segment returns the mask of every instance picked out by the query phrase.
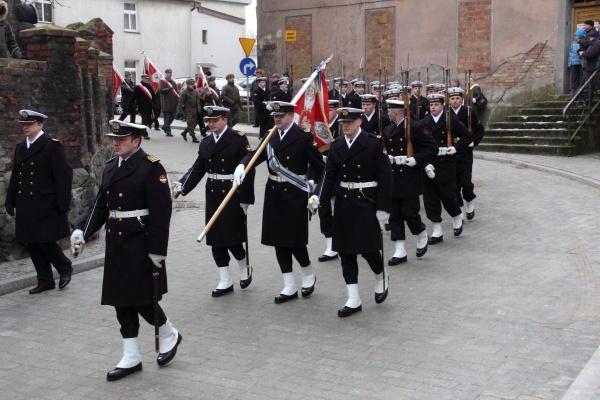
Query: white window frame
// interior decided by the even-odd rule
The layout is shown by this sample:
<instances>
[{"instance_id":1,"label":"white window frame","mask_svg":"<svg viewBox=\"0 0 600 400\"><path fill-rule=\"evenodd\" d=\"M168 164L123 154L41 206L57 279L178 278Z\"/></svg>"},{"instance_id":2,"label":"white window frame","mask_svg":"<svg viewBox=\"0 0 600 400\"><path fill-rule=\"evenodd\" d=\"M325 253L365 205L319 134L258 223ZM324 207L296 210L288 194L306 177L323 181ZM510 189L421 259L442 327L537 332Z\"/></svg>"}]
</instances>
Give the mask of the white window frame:
<instances>
[{"instance_id":1,"label":"white window frame","mask_svg":"<svg viewBox=\"0 0 600 400\"><path fill-rule=\"evenodd\" d=\"M38 18L40 23L53 23L54 16L53 13L53 8L52 4L50 0L35 0L34 5L35 3L37 14L38 12ZM44 14L45 16L44 10L49 8L50 12L51 19L50 21L44 20ZM39 8L38 10L38 6L39 4Z\"/></svg>"},{"instance_id":2,"label":"white window frame","mask_svg":"<svg viewBox=\"0 0 600 400\"><path fill-rule=\"evenodd\" d=\"M138 32L139 22L137 17L138 15L137 10L138 12L137 3L133 2L124 2L124 16L128 16L128 20L129 28L125 27L125 23L124 26L124 31L127 32ZM129 10L125 9L126 4L127 5L133 5L135 9L133 10ZM134 21L135 25L135 29L130 28L132 24L132 20Z\"/></svg>"}]
</instances>

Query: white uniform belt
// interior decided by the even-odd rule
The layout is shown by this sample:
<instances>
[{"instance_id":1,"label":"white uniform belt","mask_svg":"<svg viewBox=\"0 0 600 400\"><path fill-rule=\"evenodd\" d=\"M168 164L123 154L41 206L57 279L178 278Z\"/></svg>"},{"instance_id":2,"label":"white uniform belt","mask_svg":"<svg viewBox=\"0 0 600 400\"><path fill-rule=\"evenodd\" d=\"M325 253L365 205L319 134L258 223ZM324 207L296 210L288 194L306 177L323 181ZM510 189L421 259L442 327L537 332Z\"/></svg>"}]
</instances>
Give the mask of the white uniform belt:
<instances>
[{"instance_id":1,"label":"white uniform belt","mask_svg":"<svg viewBox=\"0 0 600 400\"><path fill-rule=\"evenodd\" d=\"M123 211L109 210L109 218L128 218L145 216L149 215L149 210L147 209L141 209L143 210Z\"/></svg>"},{"instance_id":2,"label":"white uniform belt","mask_svg":"<svg viewBox=\"0 0 600 400\"><path fill-rule=\"evenodd\" d=\"M233 174L226 175L216 174L207 174L208 178L214 179L225 180L233 180L234 177Z\"/></svg>"},{"instance_id":3,"label":"white uniform belt","mask_svg":"<svg viewBox=\"0 0 600 400\"><path fill-rule=\"evenodd\" d=\"M269 179L280 183L285 182L287 182L287 180L280 176L276 175L269 174ZM306 175L297 175L299 178L306 179Z\"/></svg>"},{"instance_id":4,"label":"white uniform belt","mask_svg":"<svg viewBox=\"0 0 600 400\"><path fill-rule=\"evenodd\" d=\"M377 187L379 182L373 181L370 182L340 182L340 186L344 188L351 189L360 189L364 188Z\"/></svg>"}]
</instances>

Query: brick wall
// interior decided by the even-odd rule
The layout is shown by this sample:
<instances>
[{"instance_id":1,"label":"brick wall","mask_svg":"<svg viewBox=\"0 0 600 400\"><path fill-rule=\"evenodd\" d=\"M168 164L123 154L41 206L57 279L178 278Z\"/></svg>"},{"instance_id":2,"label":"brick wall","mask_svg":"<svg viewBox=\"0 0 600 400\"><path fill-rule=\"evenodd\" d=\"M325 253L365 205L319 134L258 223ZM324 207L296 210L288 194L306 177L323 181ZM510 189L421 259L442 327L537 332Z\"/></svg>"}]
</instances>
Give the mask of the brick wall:
<instances>
[{"instance_id":1,"label":"brick wall","mask_svg":"<svg viewBox=\"0 0 600 400\"><path fill-rule=\"evenodd\" d=\"M382 71L381 80L385 83L385 69L391 74L395 69L395 59L396 45L395 41L396 29L395 7L374 9L365 11L365 26L366 32L365 39L366 59L364 64L365 68L364 74L365 78L368 82L380 79L379 72L380 67Z\"/></svg>"},{"instance_id":2,"label":"brick wall","mask_svg":"<svg viewBox=\"0 0 600 400\"><path fill-rule=\"evenodd\" d=\"M458 70L463 71L469 69L476 74L489 73L492 65L491 54L491 32L492 18L491 13L492 7L491 0L460 0L458 10Z\"/></svg>"},{"instance_id":3,"label":"brick wall","mask_svg":"<svg viewBox=\"0 0 600 400\"><path fill-rule=\"evenodd\" d=\"M312 53L312 16L298 16L296 17L287 17L285 21L286 30L296 30L297 41L293 42L286 42L286 67L290 67L293 63L294 81L295 93L301 86L301 78L310 76L313 72Z\"/></svg>"},{"instance_id":4,"label":"brick wall","mask_svg":"<svg viewBox=\"0 0 600 400\"><path fill-rule=\"evenodd\" d=\"M109 149L104 142L104 132L108 132L108 121L112 116L112 54L101 51L97 48L103 48L112 52L112 31L100 20L95 19L76 30L47 25L23 32L21 36L26 43L30 60L0 59L0 170L0 199L4 199L11 172L11 165L15 147L23 138L21 127L17 121L19 109L31 109L49 115L43 130L51 136L61 141L67 152L70 162L74 169L73 196L70 220L74 221L93 200ZM14 243L14 220L6 215L1 207L0 212L0 261L20 258L25 255L21 246ZM86 40L80 37L85 36L94 40ZM94 37L93 32L98 32L100 36Z\"/></svg>"}]
</instances>

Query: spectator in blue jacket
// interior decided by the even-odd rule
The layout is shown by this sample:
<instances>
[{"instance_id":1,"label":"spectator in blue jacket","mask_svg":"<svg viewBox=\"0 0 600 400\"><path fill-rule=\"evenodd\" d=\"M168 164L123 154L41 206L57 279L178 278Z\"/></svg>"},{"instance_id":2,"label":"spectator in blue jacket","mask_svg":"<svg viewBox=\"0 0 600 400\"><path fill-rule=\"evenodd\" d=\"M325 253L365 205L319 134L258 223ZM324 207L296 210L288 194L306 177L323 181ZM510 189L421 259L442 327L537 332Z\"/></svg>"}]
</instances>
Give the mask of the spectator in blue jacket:
<instances>
[{"instance_id":1,"label":"spectator in blue jacket","mask_svg":"<svg viewBox=\"0 0 600 400\"><path fill-rule=\"evenodd\" d=\"M582 66L581 59L578 53L580 46L577 40L583 39L585 35L585 31L582 29L578 29L575 34L575 38L571 44L569 51L568 58L568 67L570 71L571 81L571 95L575 94L581 82L580 82L582 74Z\"/></svg>"}]
</instances>

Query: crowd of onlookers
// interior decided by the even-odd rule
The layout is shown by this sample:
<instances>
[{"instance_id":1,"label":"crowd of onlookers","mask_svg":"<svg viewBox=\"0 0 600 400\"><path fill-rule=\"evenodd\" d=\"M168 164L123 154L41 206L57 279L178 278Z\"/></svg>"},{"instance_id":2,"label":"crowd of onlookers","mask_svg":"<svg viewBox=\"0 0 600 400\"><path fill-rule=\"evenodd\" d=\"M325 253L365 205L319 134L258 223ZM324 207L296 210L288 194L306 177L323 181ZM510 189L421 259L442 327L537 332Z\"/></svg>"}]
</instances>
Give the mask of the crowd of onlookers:
<instances>
[{"instance_id":1,"label":"crowd of onlookers","mask_svg":"<svg viewBox=\"0 0 600 400\"><path fill-rule=\"evenodd\" d=\"M585 84L594 72L600 68L600 40L598 40L600 34L594 25L594 21L590 20L586 20L583 24L582 28L575 32L574 39L570 46L568 58L568 67L570 71L571 79L571 94L576 94L580 87ZM586 97L588 92L593 94L593 90L589 91L585 89Z\"/></svg>"}]
</instances>

